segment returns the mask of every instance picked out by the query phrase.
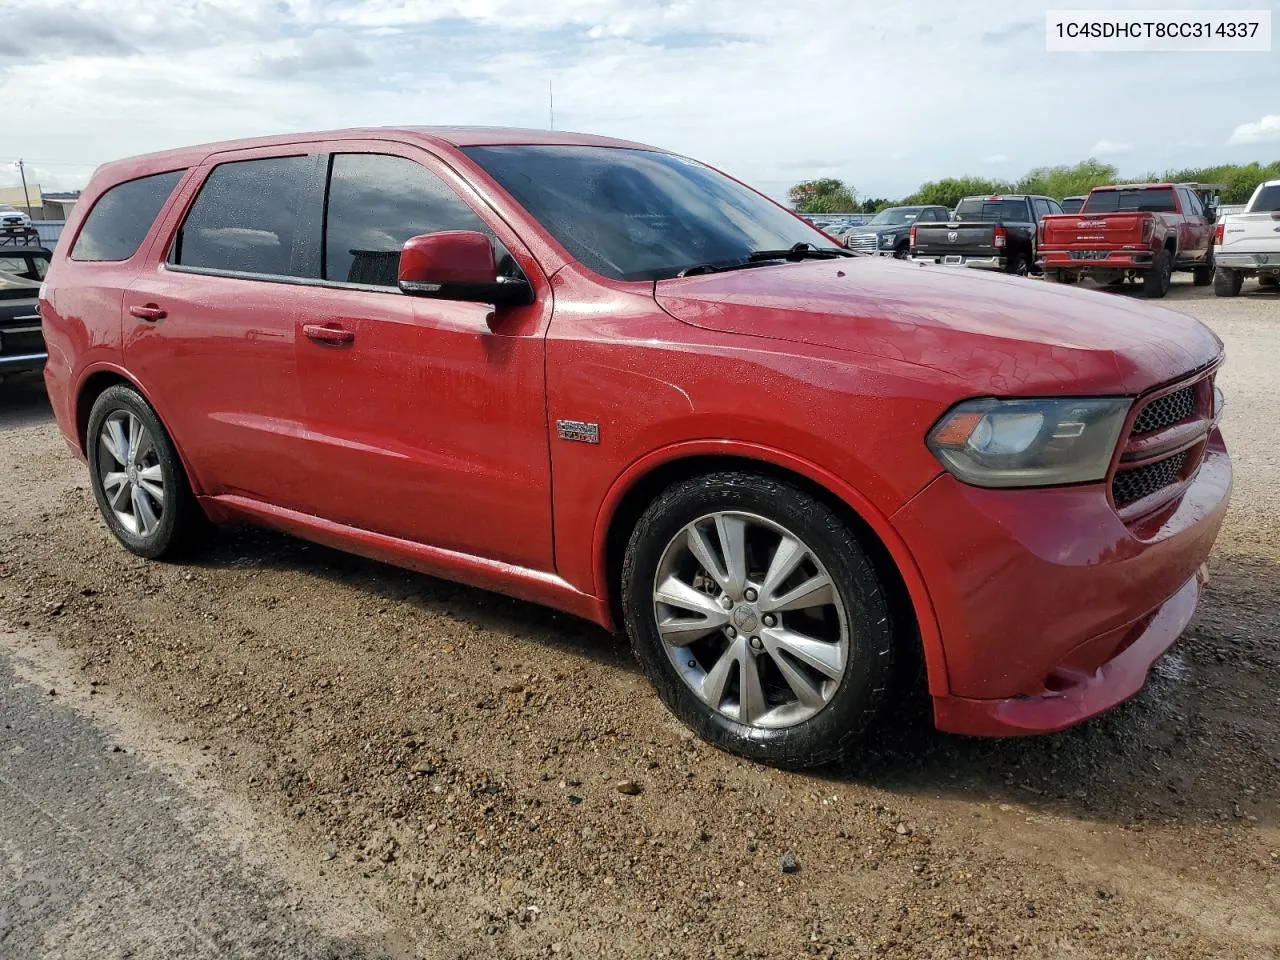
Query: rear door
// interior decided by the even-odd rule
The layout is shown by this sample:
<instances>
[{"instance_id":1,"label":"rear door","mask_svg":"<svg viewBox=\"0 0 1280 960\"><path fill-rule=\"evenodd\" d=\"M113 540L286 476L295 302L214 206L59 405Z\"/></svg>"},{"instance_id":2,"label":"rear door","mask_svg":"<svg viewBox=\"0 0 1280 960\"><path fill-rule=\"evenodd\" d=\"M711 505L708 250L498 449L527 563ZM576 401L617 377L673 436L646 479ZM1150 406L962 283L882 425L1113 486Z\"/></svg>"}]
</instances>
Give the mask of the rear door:
<instances>
[{"instance_id":1,"label":"rear door","mask_svg":"<svg viewBox=\"0 0 1280 960\"><path fill-rule=\"evenodd\" d=\"M1179 187L1178 192L1181 208L1181 223L1179 227L1179 254L1182 259L1204 259L1212 242L1211 227L1205 217L1203 208L1197 195L1187 188Z\"/></svg>"},{"instance_id":2,"label":"rear door","mask_svg":"<svg viewBox=\"0 0 1280 960\"><path fill-rule=\"evenodd\" d=\"M294 342L307 424L305 510L350 526L545 571L553 570L549 441L546 418L544 336L551 313L551 288L516 236L455 173L426 151L392 142L331 142L320 282L296 293ZM411 236L445 230L476 230L491 236L501 271L522 273L535 287L534 305L495 309L492 305L406 296L396 286L400 249ZM343 331L341 344L313 338L318 328Z\"/></svg>"},{"instance_id":3,"label":"rear door","mask_svg":"<svg viewBox=\"0 0 1280 960\"><path fill-rule=\"evenodd\" d=\"M304 145L294 148L278 146L216 155L202 166L158 234L143 271L125 294L125 363L147 387L175 437L202 493L242 495L289 508L302 503L302 484L309 475L296 364L297 285L318 277L320 252L317 243L322 203L321 157Z\"/></svg>"}]
</instances>

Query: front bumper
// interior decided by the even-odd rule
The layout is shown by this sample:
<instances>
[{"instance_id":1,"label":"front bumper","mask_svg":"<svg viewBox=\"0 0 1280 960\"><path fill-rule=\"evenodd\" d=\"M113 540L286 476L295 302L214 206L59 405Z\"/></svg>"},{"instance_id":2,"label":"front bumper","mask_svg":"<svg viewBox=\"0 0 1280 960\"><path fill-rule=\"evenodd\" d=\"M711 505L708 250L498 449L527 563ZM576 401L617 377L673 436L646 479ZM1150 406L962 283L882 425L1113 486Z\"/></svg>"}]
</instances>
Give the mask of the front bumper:
<instances>
[{"instance_id":1,"label":"front bumper","mask_svg":"<svg viewBox=\"0 0 1280 960\"><path fill-rule=\"evenodd\" d=\"M936 726L949 732L993 736L1051 732L1084 721L1130 698L1141 688L1150 667L1186 627L1199 599L1200 574L1225 516L1231 487L1231 466L1219 431L1213 430L1198 474L1178 499L1150 516L1125 524L1110 504L1104 483L1052 489L1004 490L970 487L945 474L895 514L892 520L914 555L928 588L938 623L947 677L945 687L931 682Z\"/></svg>"},{"instance_id":2,"label":"front bumper","mask_svg":"<svg viewBox=\"0 0 1280 960\"><path fill-rule=\"evenodd\" d=\"M965 255L940 255L936 256L913 254L909 257L913 262L922 263L930 263L945 266L967 267L981 269L987 269L1003 271L1007 269L1007 258L1001 256L979 257L973 257Z\"/></svg>"}]
</instances>

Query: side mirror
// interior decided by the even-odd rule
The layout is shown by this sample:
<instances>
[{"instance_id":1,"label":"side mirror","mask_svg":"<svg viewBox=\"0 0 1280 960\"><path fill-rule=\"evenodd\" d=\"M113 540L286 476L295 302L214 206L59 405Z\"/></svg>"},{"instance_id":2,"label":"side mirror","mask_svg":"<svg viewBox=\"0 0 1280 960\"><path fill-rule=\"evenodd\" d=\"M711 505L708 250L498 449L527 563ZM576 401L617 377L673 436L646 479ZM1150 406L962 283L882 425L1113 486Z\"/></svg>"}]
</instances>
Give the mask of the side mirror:
<instances>
[{"instance_id":1,"label":"side mirror","mask_svg":"<svg viewBox=\"0 0 1280 960\"><path fill-rule=\"evenodd\" d=\"M400 255L397 286L406 294L438 299L510 305L526 305L533 302L533 290L526 280L499 278L492 244L489 237L477 231L444 231L412 237L406 241Z\"/></svg>"}]
</instances>

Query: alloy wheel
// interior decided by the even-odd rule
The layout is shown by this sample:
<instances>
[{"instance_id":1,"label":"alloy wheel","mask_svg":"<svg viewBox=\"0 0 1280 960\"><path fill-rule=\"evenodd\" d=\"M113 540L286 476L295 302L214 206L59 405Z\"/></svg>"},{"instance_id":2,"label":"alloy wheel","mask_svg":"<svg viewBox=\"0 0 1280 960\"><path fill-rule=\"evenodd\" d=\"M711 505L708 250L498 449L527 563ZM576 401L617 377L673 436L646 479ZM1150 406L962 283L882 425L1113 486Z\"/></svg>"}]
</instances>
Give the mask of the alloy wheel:
<instances>
[{"instance_id":1,"label":"alloy wheel","mask_svg":"<svg viewBox=\"0 0 1280 960\"><path fill-rule=\"evenodd\" d=\"M684 682L710 708L735 721L754 727L779 728L804 723L822 710L839 689L849 658L848 616L836 585L813 550L791 531L763 517L748 513L727 511L705 515L684 526L667 545L658 564L653 589L654 614L664 650Z\"/></svg>"},{"instance_id":2,"label":"alloy wheel","mask_svg":"<svg viewBox=\"0 0 1280 960\"><path fill-rule=\"evenodd\" d=\"M155 441L147 427L136 414L128 410L116 410L104 420L99 435L100 455L98 459L99 477L106 500L116 519L124 529L135 536L150 537L158 527L164 514L166 494L164 475Z\"/></svg>"}]
</instances>

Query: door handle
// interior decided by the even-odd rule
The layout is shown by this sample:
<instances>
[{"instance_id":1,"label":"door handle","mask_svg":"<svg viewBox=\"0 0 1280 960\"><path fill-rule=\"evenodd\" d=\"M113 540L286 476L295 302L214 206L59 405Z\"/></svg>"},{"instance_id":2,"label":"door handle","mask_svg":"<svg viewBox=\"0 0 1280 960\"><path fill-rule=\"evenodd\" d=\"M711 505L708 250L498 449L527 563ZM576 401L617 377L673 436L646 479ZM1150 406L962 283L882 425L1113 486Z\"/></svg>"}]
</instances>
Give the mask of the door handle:
<instances>
[{"instance_id":1,"label":"door handle","mask_svg":"<svg viewBox=\"0 0 1280 960\"><path fill-rule=\"evenodd\" d=\"M305 324L302 328L304 334L309 338L318 342L343 345L353 343L356 332L339 327L316 324Z\"/></svg>"},{"instance_id":2,"label":"door handle","mask_svg":"<svg viewBox=\"0 0 1280 960\"><path fill-rule=\"evenodd\" d=\"M154 304L147 304L145 305L134 305L129 307L129 312L131 316L149 322L155 322L165 318L167 315L166 311Z\"/></svg>"}]
</instances>

